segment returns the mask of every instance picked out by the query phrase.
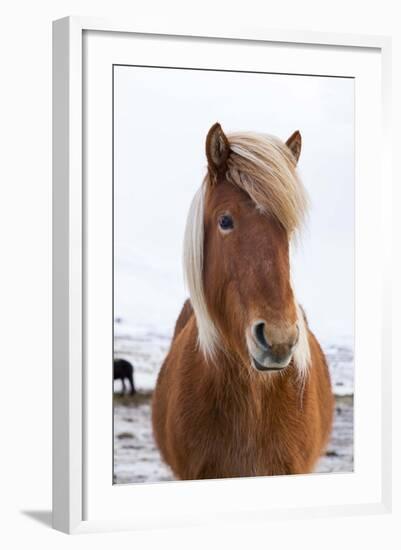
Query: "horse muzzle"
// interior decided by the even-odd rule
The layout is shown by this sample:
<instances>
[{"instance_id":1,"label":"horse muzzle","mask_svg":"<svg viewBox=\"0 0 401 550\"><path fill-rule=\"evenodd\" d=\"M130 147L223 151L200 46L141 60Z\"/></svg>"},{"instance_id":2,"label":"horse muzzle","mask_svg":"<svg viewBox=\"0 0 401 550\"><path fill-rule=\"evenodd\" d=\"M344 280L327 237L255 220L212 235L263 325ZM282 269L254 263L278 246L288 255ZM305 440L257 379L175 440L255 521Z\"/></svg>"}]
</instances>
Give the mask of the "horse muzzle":
<instances>
[{"instance_id":1,"label":"horse muzzle","mask_svg":"<svg viewBox=\"0 0 401 550\"><path fill-rule=\"evenodd\" d=\"M290 364L293 354L299 339L299 329L297 324L287 330L283 330L279 331L276 329L270 332L280 336L275 340L267 337L266 323L263 321L257 321L252 326L249 334L247 334L247 344L252 360L253 367L260 371L271 372L283 370Z\"/></svg>"}]
</instances>

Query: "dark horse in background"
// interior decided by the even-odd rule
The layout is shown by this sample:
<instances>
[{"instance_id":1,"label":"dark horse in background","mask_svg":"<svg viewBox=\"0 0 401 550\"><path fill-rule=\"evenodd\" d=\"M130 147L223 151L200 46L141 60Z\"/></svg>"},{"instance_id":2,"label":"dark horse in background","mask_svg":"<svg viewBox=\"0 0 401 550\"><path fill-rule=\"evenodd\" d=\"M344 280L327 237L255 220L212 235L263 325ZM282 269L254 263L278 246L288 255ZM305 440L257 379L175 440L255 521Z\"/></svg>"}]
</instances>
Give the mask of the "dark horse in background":
<instances>
[{"instance_id":1,"label":"dark horse in background","mask_svg":"<svg viewBox=\"0 0 401 550\"><path fill-rule=\"evenodd\" d=\"M136 393L134 382L134 369L131 363L124 359L114 359L114 380L120 379L122 383L122 390L121 394L124 395L126 390L125 379L127 379L129 383L130 387L130 394L133 395Z\"/></svg>"}]
</instances>

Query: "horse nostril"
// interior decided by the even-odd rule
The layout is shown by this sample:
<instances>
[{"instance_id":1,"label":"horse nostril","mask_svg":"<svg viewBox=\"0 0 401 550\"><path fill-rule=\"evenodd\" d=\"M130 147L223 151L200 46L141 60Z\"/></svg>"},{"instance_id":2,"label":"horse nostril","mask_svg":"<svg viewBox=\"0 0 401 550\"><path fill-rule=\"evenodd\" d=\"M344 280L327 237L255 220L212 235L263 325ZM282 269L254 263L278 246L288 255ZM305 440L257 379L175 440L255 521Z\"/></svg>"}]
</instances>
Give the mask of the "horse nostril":
<instances>
[{"instance_id":1,"label":"horse nostril","mask_svg":"<svg viewBox=\"0 0 401 550\"><path fill-rule=\"evenodd\" d=\"M271 347L269 343L268 343L266 339L264 327L265 327L265 323L263 322L259 322L253 326L253 332L256 342L266 351L271 349Z\"/></svg>"}]
</instances>

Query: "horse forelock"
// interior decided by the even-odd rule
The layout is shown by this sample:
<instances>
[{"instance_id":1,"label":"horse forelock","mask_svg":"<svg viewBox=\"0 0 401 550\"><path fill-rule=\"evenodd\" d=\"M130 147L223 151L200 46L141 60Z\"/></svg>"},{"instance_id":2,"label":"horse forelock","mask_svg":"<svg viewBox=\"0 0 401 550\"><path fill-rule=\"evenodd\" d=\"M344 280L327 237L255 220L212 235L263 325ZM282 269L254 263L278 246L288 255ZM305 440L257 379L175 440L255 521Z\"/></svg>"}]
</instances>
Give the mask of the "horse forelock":
<instances>
[{"instance_id":1,"label":"horse forelock","mask_svg":"<svg viewBox=\"0 0 401 550\"><path fill-rule=\"evenodd\" d=\"M286 145L273 136L250 133L234 133L227 136L230 144L231 153L228 159L227 180L247 193L260 211L272 214L286 229L289 239L293 237L295 232L301 228L306 216L308 201L306 191L296 173L295 160ZM184 275L197 323L199 347L206 359L214 359L219 348L221 340L218 331L208 311L203 285L204 225L205 193L210 182L207 175L194 197L188 215L185 232L184 245ZM300 306L296 303L298 323L300 332L298 345L294 353L294 360L299 372L301 379L305 378L310 361L310 352L308 338L307 324Z\"/></svg>"},{"instance_id":2,"label":"horse forelock","mask_svg":"<svg viewBox=\"0 0 401 550\"><path fill-rule=\"evenodd\" d=\"M294 232L302 228L308 210L308 199L306 191L297 174L295 159L287 146L274 136L262 134L245 133L233 133L228 135L231 153L228 159L228 169L226 173L226 179L247 193L260 211L270 213L281 223L288 233L289 238L293 237Z\"/></svg>"}]
</instances>

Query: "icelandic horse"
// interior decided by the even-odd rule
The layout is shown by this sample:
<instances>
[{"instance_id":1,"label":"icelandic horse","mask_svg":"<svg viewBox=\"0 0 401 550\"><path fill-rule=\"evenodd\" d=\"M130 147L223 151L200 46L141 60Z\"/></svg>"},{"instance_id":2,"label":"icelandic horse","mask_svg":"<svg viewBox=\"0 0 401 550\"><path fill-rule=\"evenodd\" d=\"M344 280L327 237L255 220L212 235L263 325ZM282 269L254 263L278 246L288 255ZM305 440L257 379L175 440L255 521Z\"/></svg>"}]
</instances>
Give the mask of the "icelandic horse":
<instances>
[{"instance_id":1,"label":"icelandic horse","mask_svg":"<svg viewBox=\"0 0 401 550\"><path fill-rule=\"evenodd\" d=\"M177 321L171 347L160 371L152 402L152 418L155 440L164 460L171 468L176 478L185 480L310 473L325 449L331 432L334 403L327 364L319 343L309 328L305 314L295 298L290 276L289 244L304 220L308 203L306 191L297 174L296 167L301 152L301 134L296 130L285 143L270 135L243 132L225 135L218 122L210 128L206 141L207 174L190 207L184 239L184 271L190 299L186 301Z\"/></svg>"}]
</instances>

